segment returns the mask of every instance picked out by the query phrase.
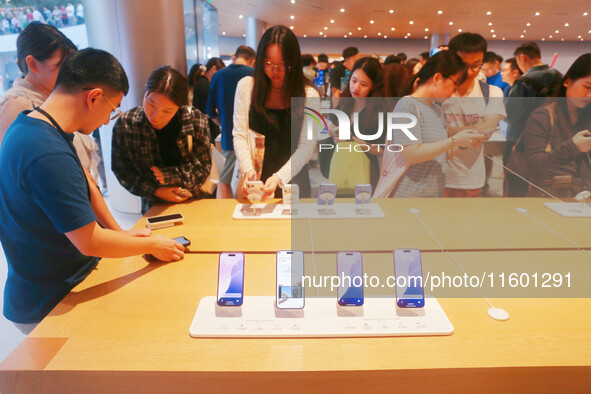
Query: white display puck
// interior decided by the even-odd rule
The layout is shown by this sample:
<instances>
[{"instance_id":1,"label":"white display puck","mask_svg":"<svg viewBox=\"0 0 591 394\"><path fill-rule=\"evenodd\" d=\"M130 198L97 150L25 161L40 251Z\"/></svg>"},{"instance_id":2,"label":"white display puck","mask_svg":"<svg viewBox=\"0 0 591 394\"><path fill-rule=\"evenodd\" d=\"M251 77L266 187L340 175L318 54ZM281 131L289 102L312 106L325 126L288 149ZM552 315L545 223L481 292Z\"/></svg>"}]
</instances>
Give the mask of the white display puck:
<instances>
[{"instance_id":1,"label":"white display puck","mask_svg":"<svg viewBox=\"0 0 591 394\"><path fill-rule=\"evenodd\" d=\"M520 213L527 213L527 209L523 208L516 208L515 210Z\"/></svg>"},{"instance_id":2,"label":"white display puck","mask_svg":"<svg viewBox=\"0 0 591 394\"><path fill-rule=\"evenodd\" d=\"M504 321L508 320L510 316L505 310L498 308L494 308L494 307L488 309L488 315L495 320Z\"/></svg>"},{"instance_id":3,"label":"white display puck","mask_svg":"<svg viewBox=\"0 0 591 394\"><path fill-rule=\"evenodd\" d=\"M410 208L409 211L409 213L416 214L420 212L420 210L416 208Z\"/></svg>"}]
</instances>

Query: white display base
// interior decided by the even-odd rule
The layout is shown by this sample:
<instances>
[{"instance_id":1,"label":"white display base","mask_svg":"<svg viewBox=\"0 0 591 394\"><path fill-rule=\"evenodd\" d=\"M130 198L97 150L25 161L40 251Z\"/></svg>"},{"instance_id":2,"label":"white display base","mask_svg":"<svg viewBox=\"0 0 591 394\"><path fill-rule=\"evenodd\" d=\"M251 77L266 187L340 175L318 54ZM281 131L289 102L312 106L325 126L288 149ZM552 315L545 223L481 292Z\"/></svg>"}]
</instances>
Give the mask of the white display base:
<instances>
[{"instance_id":1,"label":"white display base","mask_svg":"<svg viewBox=\"0 0 591 394\"><path fill-rule=\"evenodd\" d=\"M373 203L362 205L351 203L337 203L326 207L315 204L300 204L291 206L291 212L289 205L277 204L268 204L259 203L255 204L237 204L233 216L234 219L369 219L384 218L384 213L378 204Z\"/></svg>"},{"instance_id":2,"label":"white display base","mask_svg":"<svg viewBox=\"0 0 591 394\"><path fill-rule=\"evenodd\" d=\"M396 307L394 298L366 298L363 307L339 307L334 298L307 298L304 309L298 310L276 309L274 296L259 296L245 297L242 307L221 307L216 304L216 297L209 296L201 299L190 328L190 336L195 337L351 337L451 335L454 329L441 307L435 298L426 298L425 307L417 309L404 309Z\"/></svg>"},{"instance_id":3,"label":"white display base","mask_svg":"<svg viewBox=\"0 0 591 394\"><path fill-rule=\"evenodd\" d=\"M586 203L584 204L577 202L564 203L560 202L551 202L547 203L544 203L545 206L555 212L564 217L591 217L591 206Z\"/></svg>"}]
</instances>

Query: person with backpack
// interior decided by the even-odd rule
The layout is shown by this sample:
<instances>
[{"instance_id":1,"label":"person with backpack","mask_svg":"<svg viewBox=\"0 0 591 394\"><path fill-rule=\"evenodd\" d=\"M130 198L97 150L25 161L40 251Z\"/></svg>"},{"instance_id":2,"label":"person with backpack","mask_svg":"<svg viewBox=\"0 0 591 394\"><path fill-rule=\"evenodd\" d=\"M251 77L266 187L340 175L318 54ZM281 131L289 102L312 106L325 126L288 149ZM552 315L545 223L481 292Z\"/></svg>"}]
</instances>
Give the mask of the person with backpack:
<instances>
[{"instance_id":1,"label":"person with backpack","mask_svg":"<svg viewBox=\"0 0 591 394\"><path fill-rule=\"evenodd\" d=\"M523 138L521 143L517 143L524 131L527 121L534 110L544 102L544 98L552 95L562 82L562 75L556 70L552 69L541 61L541 52L539 46L534 42L526 42L521 45L513 52L519 69L525 74L515 80L506 102L508 122L507 141L503 160L506 165L513 150L520 152L524 151ZM505 194L511 197L522 197L526 195L529 187L527 182L510 172L506 172L506 187ZM539 98L537 99L522 99L524 98Z\"/></svg>"},{"instance_id":2,"label":"person with backpack","mask_svg":"<svg viewBox=\"0 0 591 394\"><path fill-rule=\"evenodd\" d=\"M485 140L489 138L498 127L499 121L506 117L505 108L503 102L503 93L501 89L478 80L477 77L483 65L487 44L486 40L479 34L466 32L455 36L449 43L449 50L461 57L468 70L466 79L452 97L443 103L442 109L447 127L448 135L452 136L462 130L476 130ZM486 181L485 159L483 153L483 145L462 149L455 155L448 159L445 177L445 197L481 197Z\"/></svg>"}]
</instances>

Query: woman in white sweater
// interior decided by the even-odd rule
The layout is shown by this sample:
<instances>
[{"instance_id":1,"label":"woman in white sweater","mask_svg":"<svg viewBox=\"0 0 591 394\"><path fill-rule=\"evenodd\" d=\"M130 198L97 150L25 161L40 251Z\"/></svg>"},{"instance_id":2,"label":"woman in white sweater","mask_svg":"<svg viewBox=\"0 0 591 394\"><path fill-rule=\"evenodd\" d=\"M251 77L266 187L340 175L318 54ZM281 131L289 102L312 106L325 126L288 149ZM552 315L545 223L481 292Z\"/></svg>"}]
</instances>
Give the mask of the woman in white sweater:
<instances>
[{"instance_id":1,"label":"woman in white sweater","mask_svg":"<svg viewBox=\"0 0 591 394\"><path fill-rule=\"evenodd\" d=\"M254 77L245 77L238 83L234 108L234 147L240 170L247 180L255 180L256 176L249 144L249 129L265 136L265 151L260 180L264 182L264 188L267 197L274 197L277 188L290 183L299 184L301 197L310 197L310 183L307 164L314 150L316 139L314 135L309 135L303 117L304 107L317 107L319 103L319 94L312 84L306 80L303 74L300 48L296 37L290 29L284 26L274 26L267 30L262 37L258 46ZM294 101L293 107L290 98L306 97L306 104L303 99ZM294 118L292 131L292 114ZM279 190L277 197L282 196Z\"/></svg>"}]
</instances>

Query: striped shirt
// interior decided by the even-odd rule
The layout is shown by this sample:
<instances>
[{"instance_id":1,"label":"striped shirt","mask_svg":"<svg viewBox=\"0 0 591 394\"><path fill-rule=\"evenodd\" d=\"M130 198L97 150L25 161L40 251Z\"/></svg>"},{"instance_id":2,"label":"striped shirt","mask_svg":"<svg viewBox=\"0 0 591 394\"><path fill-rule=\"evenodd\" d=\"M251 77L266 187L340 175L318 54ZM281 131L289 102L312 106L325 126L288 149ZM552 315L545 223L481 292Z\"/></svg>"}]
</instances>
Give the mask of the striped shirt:
<instances>
[{"instance_id":1,"label":"striped shirt","mask_svg":"<svg viewBox=\"0 0 591 394\"><path fill-rule=\"evenodd\" d=\"M397 103L394 112L413 113L417 118L417 125L409 130L418 140L413 142L400 130L394 130L393 135L394 143L406 146L440 141L447 138L447 133L443 123L442 114L439 106L436 102L430 107L417 99L410 96L405 96ZM411 165L403 176L395 192L393 197L444 197L446 154L442 153L434 159L424 162Z\"/></svg>"}]
</instances>

